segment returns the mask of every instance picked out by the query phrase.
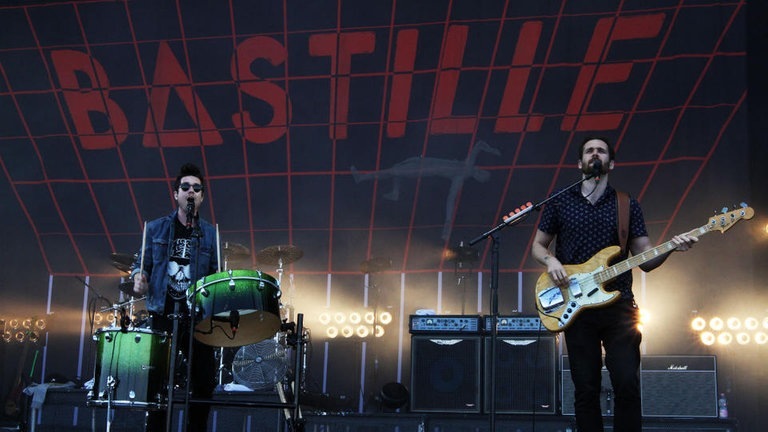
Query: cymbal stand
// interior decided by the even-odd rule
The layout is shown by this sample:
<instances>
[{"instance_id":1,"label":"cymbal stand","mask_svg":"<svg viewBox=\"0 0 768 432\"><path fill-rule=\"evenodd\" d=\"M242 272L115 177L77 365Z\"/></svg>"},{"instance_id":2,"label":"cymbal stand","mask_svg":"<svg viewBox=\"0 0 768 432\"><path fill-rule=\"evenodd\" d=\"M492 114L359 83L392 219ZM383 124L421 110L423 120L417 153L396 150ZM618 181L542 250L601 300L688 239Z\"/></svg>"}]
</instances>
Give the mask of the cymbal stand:
<instances>
[{"instance_id":1,"label":"cymbal stand","mask_svg":"<svg viewBox=\"0 0 768 432\"><path fill-rule=\"evenodd\" d=\"M378 320L378 310L380 295L380 288L376 282L375 277L373 272L367 273L368 279L368 285L369 289L372 293L370 302L373 311L372 330L372 336L370 344L370 350L373 355L373 367L371 381L371 385L374 390L378 388L378 374L379 364L378 353L375 344L377 330L379 321ZM364 402L367 402L367 398Z\"/></svg>"},{"instance_id":2,"label":"cymbal stand","mask_svg":"<svg viewBox=\"0 0 768 432\"><path fill-rule=\"evenodd\" d=\"M111 430L112 419L113 415L112 410L113 397L116 390L117 381L112 375L108 376L106 381L107 387L107 393L108 397L107 401L106 420L106 432L110 432Z\"/></svg>"},{"instance_id":3,"label":"cymbal stand","mask_svg":"<svg viewBox=\"0 0 768 432\"><path fill-rule=\"evenodd\" d=\"M174 312L172 316L173 326L173 331L171 337L171 351L169 371L167 397L166 422L165 431L170 432L172 429L173 411L174 391L175 386L176 364L178 357L178 344L179 322L180 317L179 308L179 301L174 301ZM187 387L189 387L190 376L187 376Z\"/></svg>"}]
</instances>

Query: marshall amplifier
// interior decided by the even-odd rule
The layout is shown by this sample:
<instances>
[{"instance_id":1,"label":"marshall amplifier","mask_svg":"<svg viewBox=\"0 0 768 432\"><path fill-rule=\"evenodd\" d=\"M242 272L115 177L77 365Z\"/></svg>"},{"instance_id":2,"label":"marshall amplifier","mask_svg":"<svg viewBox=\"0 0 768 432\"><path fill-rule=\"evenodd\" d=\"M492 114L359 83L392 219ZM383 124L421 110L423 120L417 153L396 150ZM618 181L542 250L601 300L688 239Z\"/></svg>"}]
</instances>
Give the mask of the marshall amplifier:
<instances>
[{"instance_id":1,"label":"marshall amplifier","mask_svg":"<svg viewBox=\"0 0 768 432\"><path fill-rule=\"evenodd\" d=\"M716 358L712 356L644 356L642 360L641 373L642 415L651 417L718 417L717 395Z\"/></svg>"},{"instance_id":2,"label":"marshall amplifier","mask_svg":"<svg viewBox=\"0 0 768 432\"><path fill-rule=\"evenodd\" d=\"M716 358L712 356L642 356L640 379L643 417L688 418L717 418L717 391ZM565 416L574 414L574 397L568 355L562 357L561 369L562 373L562 412ZM608 372L604 367L602 373L601 409L604 416L613 416L613 393Z\"/></svg>"}]
</instances>

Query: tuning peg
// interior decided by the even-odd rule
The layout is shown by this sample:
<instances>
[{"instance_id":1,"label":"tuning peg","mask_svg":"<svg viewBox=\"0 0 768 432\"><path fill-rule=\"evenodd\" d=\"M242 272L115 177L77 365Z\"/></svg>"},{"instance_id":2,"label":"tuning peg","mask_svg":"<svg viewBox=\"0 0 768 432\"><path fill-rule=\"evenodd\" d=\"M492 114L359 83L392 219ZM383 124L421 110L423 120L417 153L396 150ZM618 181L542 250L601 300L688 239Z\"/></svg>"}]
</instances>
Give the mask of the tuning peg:
<instances>
[{"instance_id":1,"label":"tuning peg","mask_svg":"<svg viewBox=\"0 0 768 432\"><path fill-rule=\"evenodd\" d=\"M741 202L740 205L741 208L747 208L748 206L745 202Z\"/></svg>"},{"instance_id":2,"label":"tuning peg","mask_svg":"<svg viewBox=\"0 0 768 432\"><path fill-rule=\"evenodd\" d=\"M720 212L724 214L728 212L728 208L727 207L723 207L721 210L722 211Z\"/></svg>"}]
</instances>

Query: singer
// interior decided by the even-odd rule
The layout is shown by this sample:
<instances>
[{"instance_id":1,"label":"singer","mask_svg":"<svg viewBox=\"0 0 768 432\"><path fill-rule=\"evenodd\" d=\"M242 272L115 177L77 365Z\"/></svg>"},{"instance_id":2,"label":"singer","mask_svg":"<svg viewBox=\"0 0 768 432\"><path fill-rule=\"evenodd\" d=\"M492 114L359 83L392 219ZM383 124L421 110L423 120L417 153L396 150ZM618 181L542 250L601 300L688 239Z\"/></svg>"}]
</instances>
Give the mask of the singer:
<instances>
[{"instance_id":1,"label":"singer","mask_svg":"<svg viewBox=\"0 0 768 432\"><path fill-rule=\"evenodd\" d=\"M199 210L204 198L205 186L204 177L199 168L192 164L184 164L174 182L173 196L176 208L170 214L147 223L145 245L145 250L139 252L131 274L134 281L134 291L137 296L147 294L146 305L150 315L150 327L154 330L163 331L172 334L174 323L174 317L178 318L178 347L188 362L190 358L188 351L190 322L189 306L186 301L189 287L198 279L216 272L218 268L215 226L199 217ZM192 398L210 398L215 388L216 366L214 348L194 340L192 352L192 375L189 379ZM201 404L190 408L187 418L187 431L206 431L210 404ZM166 413L149 411L146 417L145 431L159 431L166 430ZM177 367L176 376L185 376L186 367ZM139 267L143 256L143 269Z\"/></svg>"},{"instance_id":2,"label":"singer","mask_svg":"<svg viewBox=\"0 0 768 432\"><path fill-rule=\"evenodd\" d=\"M617 290L621 292L620 300L601 308L585 309L564 332L575 391L575 411L578 430L582 432L603 432L603 426L600 403L602 351L605 350L605 365L609 371L614 394L614 430L625 432L640 432L642 428L640 384L639 379L641 333L638 328L639 313L632 291L632 272L626 272L605 285L606 290ZM604 248L613 245L620 245L617 192L608 184L609 173L615 168L614 151L606 137L589 137L583 140L579 148L577 166L586 180L578 187L565 192L545 206L531 250L533 257L546 268L551 280L562 287L569 286L568 276L563 265L584 263ZM629 198L626 249L616 261L626 259L630 253L636 255L652 248L647 232L641 207L636 199ZM679 252L687 250L699 239L692 236L678 235L673 238ZM645 271L650 271L662 264L671 253L666 253L639 266ZM554 254L549 250L554 240Z\"/></svg>"}]
</instances>

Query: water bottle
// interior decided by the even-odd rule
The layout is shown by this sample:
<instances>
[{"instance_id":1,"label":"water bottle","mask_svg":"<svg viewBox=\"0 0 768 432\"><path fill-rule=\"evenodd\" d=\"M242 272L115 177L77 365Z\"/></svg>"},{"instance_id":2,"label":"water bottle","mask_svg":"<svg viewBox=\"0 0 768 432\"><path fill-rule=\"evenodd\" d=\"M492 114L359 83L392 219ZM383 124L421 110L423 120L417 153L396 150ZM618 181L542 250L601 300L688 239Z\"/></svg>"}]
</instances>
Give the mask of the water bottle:
<instances>
[{"instance_id":1,"label":"water bottle","mask_svg":"<svg viewBox=\"0 0 768 432\"><path fill-rule=\"evenodd\" d=\"M722 419L728 418L728 414L727 401L724 393L720 393L718 401L718 414L719 418L724 418Z\"/></svg>"}]
</instances>

